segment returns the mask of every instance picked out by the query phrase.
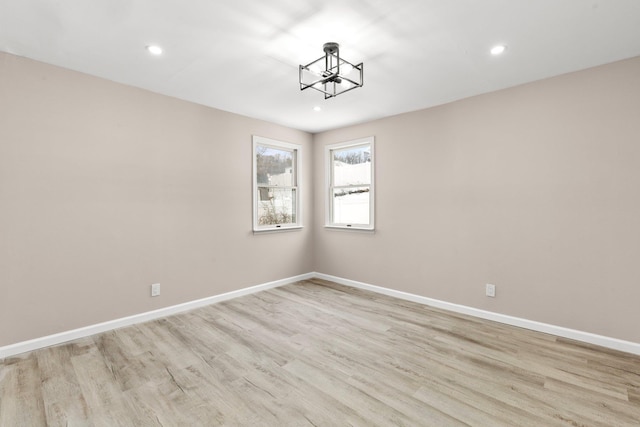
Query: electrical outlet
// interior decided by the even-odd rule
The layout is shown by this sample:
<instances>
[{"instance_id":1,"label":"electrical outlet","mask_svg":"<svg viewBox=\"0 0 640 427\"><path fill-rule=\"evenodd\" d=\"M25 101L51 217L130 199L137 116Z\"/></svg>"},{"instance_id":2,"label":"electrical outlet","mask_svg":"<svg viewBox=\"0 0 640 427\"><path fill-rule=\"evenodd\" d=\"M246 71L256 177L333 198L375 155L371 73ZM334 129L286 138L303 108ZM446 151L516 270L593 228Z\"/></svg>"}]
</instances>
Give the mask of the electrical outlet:
<instances>
[{"instance_id":1,"label":"electrical outlet","mask_svg":"<svg viewBox=\"0 0 640 427\"><path fill-rule=\"evenodd\" d=\"M491 297L495 297L496 295L496 286L492 284L486 284L486 296Z\"/></svg>"},{"instance_id":2,"label":"electrical outlet","mask_svg":"<svg viewBox=\"0 0 640 427\"><path fill-rule=\"evenodd\" d=\"M151 285L151 295L152 297L159 296L160 294L160 283L156 283Z\"/></svg>"}]
</instances>

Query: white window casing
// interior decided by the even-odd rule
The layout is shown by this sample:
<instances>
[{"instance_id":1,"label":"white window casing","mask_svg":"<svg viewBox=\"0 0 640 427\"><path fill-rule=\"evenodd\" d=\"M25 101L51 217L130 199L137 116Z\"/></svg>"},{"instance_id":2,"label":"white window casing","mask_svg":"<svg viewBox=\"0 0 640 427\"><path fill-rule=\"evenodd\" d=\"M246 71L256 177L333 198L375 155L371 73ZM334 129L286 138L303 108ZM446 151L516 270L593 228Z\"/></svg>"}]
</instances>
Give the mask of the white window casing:
<instances>
[{"instance_id":1,"label":"white window casing","mask_svg":"<svg viewBox=\"0 0 640 427\"><path fill-rule=\"evenodd\" d=\"M284 230L302 228L301 177L300 167L302 156L302 145L294 144L253 135L253 147L252 151L253 161L253 232Z\"/></svg>"},{"instance_id":2,"label":"white window casing","mask_svg":"<svg viewBox=\"0 0 640 427\"><path fill-rule=\"evenodd\" d=\"M326 179L325 194L325 226L333 228L367 230L374 230L375 226L374 216L375 212L375 169L374 136L325 146L325 175Z\"/></svg>"}]
</instances>

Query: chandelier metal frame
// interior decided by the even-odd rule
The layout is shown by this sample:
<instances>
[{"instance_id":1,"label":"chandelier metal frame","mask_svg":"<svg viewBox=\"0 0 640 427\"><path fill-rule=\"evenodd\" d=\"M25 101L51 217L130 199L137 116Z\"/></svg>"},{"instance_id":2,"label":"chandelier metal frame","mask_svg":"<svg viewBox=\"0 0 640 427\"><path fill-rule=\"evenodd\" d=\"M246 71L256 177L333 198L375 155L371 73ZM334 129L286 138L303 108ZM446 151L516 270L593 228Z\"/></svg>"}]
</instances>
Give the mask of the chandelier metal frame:
<instances>
[{"instance_id":1,"label":"chandelier metal frame","mask_svg":"<svg viewBox=\"0 0 640 427\"><path fill-rule=\"evenodd\" d=\"M363 86L363 62L355 65L341 57L339 51L339 44L334 42L329 42L322 45L325 55L313 61L306 65L299 65L299 79L301 91L310 88L317 90L323 93L325 99L331 98L341 94Z\"/></svg>"}]
</instances>

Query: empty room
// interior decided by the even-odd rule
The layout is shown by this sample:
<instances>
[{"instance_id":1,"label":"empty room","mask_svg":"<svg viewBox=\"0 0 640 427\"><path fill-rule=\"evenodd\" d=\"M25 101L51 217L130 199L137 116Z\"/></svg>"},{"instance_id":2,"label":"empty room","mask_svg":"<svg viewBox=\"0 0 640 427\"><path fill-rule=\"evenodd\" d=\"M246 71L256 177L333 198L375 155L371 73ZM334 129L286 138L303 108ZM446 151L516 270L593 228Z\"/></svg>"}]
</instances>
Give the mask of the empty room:
<instances>
[{"instance_id":1,"label":"empty room","mask_svg":"<svg viewBox=\"0 0 640 427\"><path fill-rule=\"evenodd\" d=\"M0 0L0 427L65 426L640 426L640 2L633 0L464 0L252 1Z\"/></svg>"}]
</instances>

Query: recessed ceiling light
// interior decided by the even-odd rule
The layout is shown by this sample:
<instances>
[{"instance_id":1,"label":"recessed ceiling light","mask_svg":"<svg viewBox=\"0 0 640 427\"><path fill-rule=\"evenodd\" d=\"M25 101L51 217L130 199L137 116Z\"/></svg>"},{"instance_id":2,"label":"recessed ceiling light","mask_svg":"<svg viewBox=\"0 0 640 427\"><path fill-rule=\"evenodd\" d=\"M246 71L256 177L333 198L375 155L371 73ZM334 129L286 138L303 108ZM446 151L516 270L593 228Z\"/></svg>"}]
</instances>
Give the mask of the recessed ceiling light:
<instances>
[{"instance_id":1,"label":"recessed ceiling light","mask_svg":"<svg viewBox=\"0 0 640 427\"><path fill-rule=\"evenodd\" d=\"M318 112L319 112L323 109L319 106L315 106L314 108L313 106L313 111Z\"/></svg>"},{"instance_id":2,"label":"recessed ceiling light","mask_svg":"<svg viewBox=\"0 0 640 427\"><path fill-rule=\"evenodd\" d=\"M506 50L506 46L504 45L495 45L490 51L492 55L498 55L502 54Z\"/></svg>"},{"instance_id":3,"label":"recessed ceiling light","mask_svg":"<svg viewBox=\"0 0 640 427\"><path fill-rule=\"evenodd\" d=\"M156 45L150 45L146 46L147 51L154 55L161 55L163 51L161 47Z\"/></svg>"}]
</instances>

